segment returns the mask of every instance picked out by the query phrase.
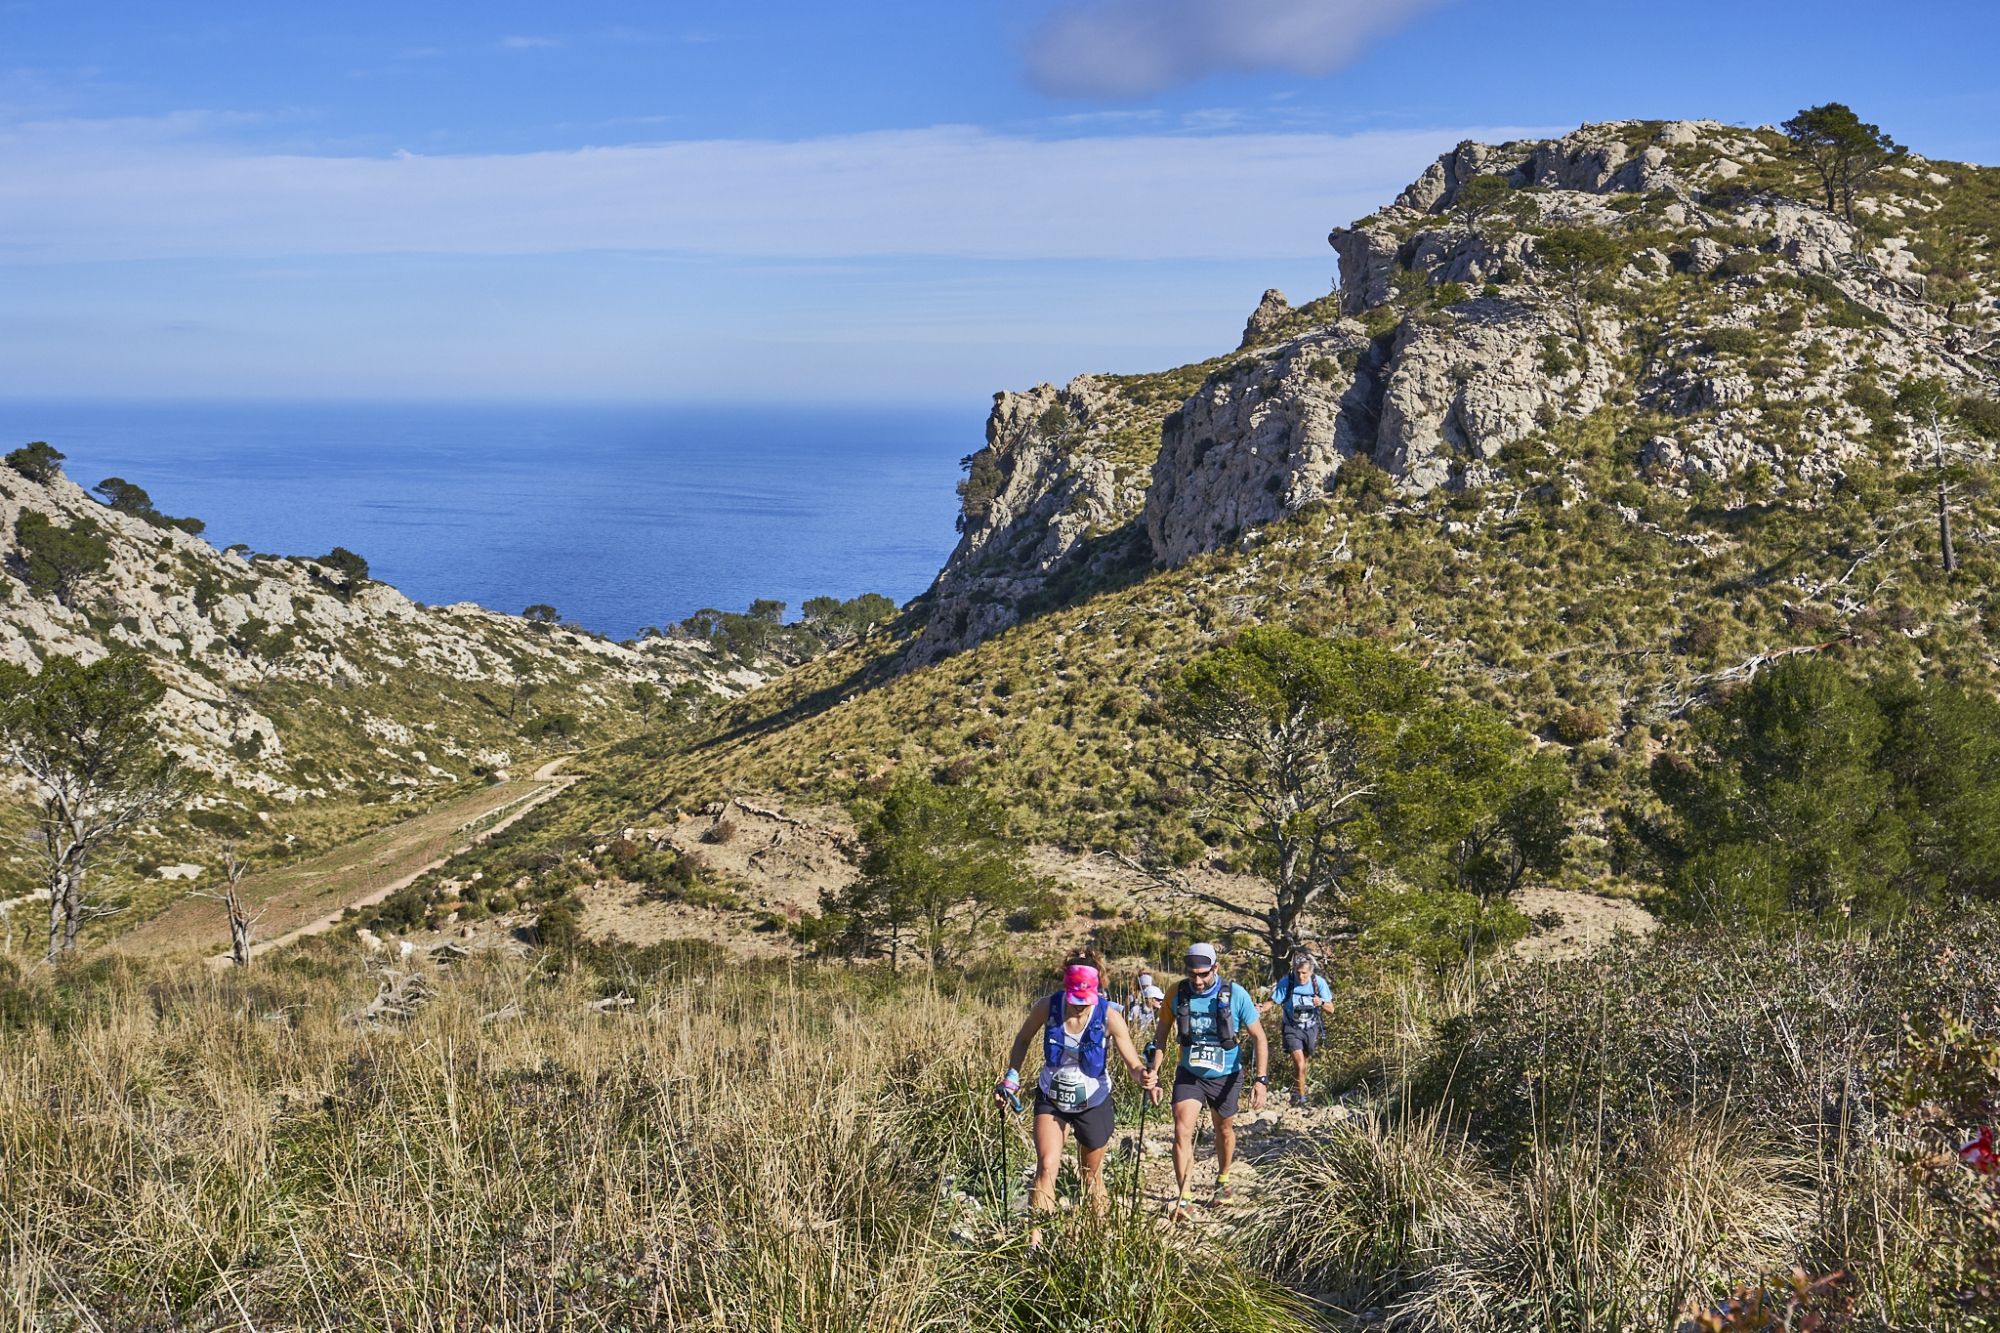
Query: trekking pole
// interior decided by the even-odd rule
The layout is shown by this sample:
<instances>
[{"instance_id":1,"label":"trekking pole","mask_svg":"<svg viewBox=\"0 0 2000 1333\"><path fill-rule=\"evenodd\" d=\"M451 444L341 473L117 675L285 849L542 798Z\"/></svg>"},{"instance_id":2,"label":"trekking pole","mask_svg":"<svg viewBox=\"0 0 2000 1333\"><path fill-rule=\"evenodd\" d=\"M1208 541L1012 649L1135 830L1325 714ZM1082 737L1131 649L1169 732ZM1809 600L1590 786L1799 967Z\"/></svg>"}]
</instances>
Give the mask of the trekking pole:
<instances>
[{"instance_id":1,"label":"trekking pole","mask_svg":"<svg viewBox=\"0 0 2000 1333\"><path fill-rule=\"evenodd\" d=\"M1142 1191L1146 1122L1152 1101L1151 1094L1141 1091L1141 1106L1135 1148L1134 1173L1130 1211L1130 1220L1136 1221L1139 1215Z\"/></svg>"},{"instance_id":2,"label":"trekking pole","mask_svg":"<svg viewBox=\"0 0 2000 1333\"><path fill-rule=\"evenodd\" d=\"M1011 1175L1007 1108L996 1099L996 1116L999 1128L1001 1152L1001 1187L1004 1219L1011 1224ZM1017 1093L1009 1091L1006 1095L1007 1103L1017 1115L1024 1109Z\"/></svg>"},{"instance_id":3,"label":"trekking pole","mask_svg":"<svg viewBox=\"0 0 2000 1333\"><path fill-rule=\"evenodd\" d=\"M1006 1110L999 1100L995 1098L996 1116L1000 1141L1001 1171L999 1185L1002 1197L1003 1217L1006 1223L1011 1223L1011 1189Z\"/></svg>"}]
</instances>

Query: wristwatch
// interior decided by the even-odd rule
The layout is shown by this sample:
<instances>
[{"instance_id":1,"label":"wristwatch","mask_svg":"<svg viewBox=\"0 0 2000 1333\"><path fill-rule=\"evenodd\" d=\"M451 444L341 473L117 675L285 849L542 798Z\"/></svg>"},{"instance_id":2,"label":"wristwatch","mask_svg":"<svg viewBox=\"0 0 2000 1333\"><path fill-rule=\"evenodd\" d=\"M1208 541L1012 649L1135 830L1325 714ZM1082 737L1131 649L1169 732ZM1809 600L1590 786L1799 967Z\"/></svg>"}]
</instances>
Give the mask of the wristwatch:
<instances>
[{"instance_id":1,"label":"wristwatch","mask_svg":"<svg viewBox=\"0 0 2000 1333\"><path fill-rule=\"evenodd\" d=\"M1262 1085L1268 1085L1269 1080L1268 1075L1260 1075L1255 1078L1255 1083Z\"/></svg>"}]
</instances>

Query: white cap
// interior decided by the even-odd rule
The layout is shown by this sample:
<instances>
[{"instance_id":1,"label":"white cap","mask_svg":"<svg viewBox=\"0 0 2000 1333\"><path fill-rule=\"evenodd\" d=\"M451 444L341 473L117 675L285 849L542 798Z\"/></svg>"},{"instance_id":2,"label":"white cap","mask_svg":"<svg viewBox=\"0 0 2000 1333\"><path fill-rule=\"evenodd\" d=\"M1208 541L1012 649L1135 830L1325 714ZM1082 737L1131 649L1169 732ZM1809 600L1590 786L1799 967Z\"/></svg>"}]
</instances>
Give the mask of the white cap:
<instances>
[{"instance_id":1,"label":"white cap","mask_svg":"<svg viewBox=\"0 0 2000 1333\"><path fill-rule=\"evenodd\" d=\"M1147 972L1142 972L1137 979L1137 985L1142 992L1147 989L1155 986L1155 979L1151 973Z\"/></svg>"},{"instance_id":2,"label":"white cap","mask_svg":"<svg viewBox=\"0 0 2000 1333\"><path fill-rule=\"evenodd\" d=\"M1191 962L1199 960L1212 965L1216 963L1217 957L1217 952L1213 943L1199 942L1190 945L1186 952L1186 960Z\"/></svg>"},{"instance_id":3,"label":"white cap","mask_svg":"<svg viewBox=\"0 0 2000 1333\"><path fill-rule=\"evenodd\" d=\"M1149 984L1142 989L1142 997L1149 1000L1163 1000L1165 996L1164 991L1155 985Z\"/></svg>"}]
</instances>

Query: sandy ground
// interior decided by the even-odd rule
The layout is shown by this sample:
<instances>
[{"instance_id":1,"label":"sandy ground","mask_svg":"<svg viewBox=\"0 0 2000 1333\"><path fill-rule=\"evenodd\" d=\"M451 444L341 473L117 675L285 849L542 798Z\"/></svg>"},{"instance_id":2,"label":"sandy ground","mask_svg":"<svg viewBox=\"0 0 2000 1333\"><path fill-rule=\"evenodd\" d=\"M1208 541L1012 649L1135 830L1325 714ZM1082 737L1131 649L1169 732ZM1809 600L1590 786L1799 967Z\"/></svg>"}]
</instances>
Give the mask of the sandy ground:
<instances>
[{"instance_id":1,"label":"sandy ground","mask_svg":"<svg viewBox=\"0 0 2000 1333\"><path fill-rule=\"evenodd\" d=\"M1529 886L1515 894L1516 906L1539 923L1537 929L1515 948L1520 956L1531 959L1558 959L1582 956L1621 933L1645 936L1657 927L1657 921L1642 905L1629 900L1586 893ZM1538 919L1551 915L1561 918L1559 925L1541 927Z\"/></svg>"},{"instance_id":2,"label":"sandy ground","mask_svg":"<svg viewBox=\"0 0 2000 1333\"><path fill-rule=\"evenodd\" d=\"M261 953L335 926L348 909L379 902L474 843L490 837L576 781L559 773L563 758L544 764L532 777L486 788L298 864L244 878L238 891L260 916L253 953ZM129 952L168 953L198 951L213 957L217 944L227 947L228 931L221 904L209 899L190 897L114 940L112 946Z\"/></svg>"},{"instance_id":3,"label":"sandy ground","mask_svg":"<svg viewBox=\"0 0 2000 1333\"><path fill-rule=\"evenodd\" d=\"M818 807L786 807L758 795L717 803L654 825L624 829L623 836L698 856L709 868L713 882L729 886L744 903L745 912L724 913L649 900L642 891L609 886L587 892L584 927L589 934L642 944L695 935L718 940L743 956L776 956L791 952L782 930L757 928L761 919L793 921L819 909L823 894L844 888L855 880L856 832L842 810ZM1081 941L1100 920L1144 910L1165 913L1189 906L1145 874L1109 856L1077 854L1046 846L1029 846L1024 855L1030 869L1061 884L1076 908L1071 919L1042 933L1053 951ZM1254 881L1205 868L1190 876L1196 887L1225 897L1255 901ZM1215 919L1215 910L1202 907L1203 915Z\"/></svg>"}]
</instances>

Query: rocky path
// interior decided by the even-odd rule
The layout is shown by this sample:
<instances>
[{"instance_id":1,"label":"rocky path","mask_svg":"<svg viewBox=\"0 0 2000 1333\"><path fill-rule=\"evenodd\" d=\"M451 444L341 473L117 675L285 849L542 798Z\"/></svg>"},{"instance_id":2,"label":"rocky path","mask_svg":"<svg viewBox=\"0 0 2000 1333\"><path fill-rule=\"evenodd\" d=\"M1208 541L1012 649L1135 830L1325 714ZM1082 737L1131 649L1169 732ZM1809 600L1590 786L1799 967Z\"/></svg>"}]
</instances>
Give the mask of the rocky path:
<instances>
[{"instance_id":1,"label":"rocky path","mask_svg":"<svg viewBox=\"0 0 2000 1333\"><path fill-rule=\"evenodd\" d=\"M531 777L484 789L295 865L244 878L239 890L254 911L261 912L253 954L261 954L335 927L349 909L377 904L467 848L499 833L579 779L559 772L567 757L558 757L539 768ZM117 939L116 946L128 952L167 953L197 949L213 958L214 945L228 941L220 904L208 899L190 897Z\"/></svg>"},{"instance_id":2,"label":"rocky path","mask_svg":"<svg viewBox=\"0 0 2000 1333\"><path fill-rule=\"evenodd\" d=\"M1364 1113L1358 1099L1321 1100L1304 1107L1293 1106L1289 1092L1278 1092L1261 1112L1241 1109L1235 1119L1238 1146L1231 1173L1232 1197L1226 1204L1214 1201L1216 1162L1211 1121L1204 1115L1197 1136L1191 1186L1195 1206L1176 1220L1198 1231L1233 1225L1252 1217L1284 1185L1286 1161L1334 1131L1335 1127ZM1149 1111L1144 1122L1140 1208L1147 1216L1169 1218L1178 1193L1172 1166L1173 1131L1170 1106L1165 1102ZM1127 1183L1115 1189L1114 1208L1121 1214L1130 1204L1129 1181L1120 1164L1129 1159L1132 1139L1140 1127L1136 1119L1122 1110L1107 1166L1108 1177L1115 1167ZM1024 1208L1034 1169L1032 1149L1022 1141L1014 1158L1013 1198L1017 1213ZM1067 1143L1064 1155L1073 1157L1074 1143ZM1061 1207L1075 1206L1065 1193Z\"/></svg>"},{"instance_id":3,"label":"rocky path","mask_svg":"<svg viewBox=\"0 0 2000 1333\"><path fill-rule=\"evenodd\" d=\"M1231 1169L1232 1199L1224 1205L1214 1202L1216 1162L1212 1129L1205 1114L1197 1138L1191 1187L1197 1205L1184 1219L1197 1226L1236 1222L1255 1214L1272 1191L1281 1187L1286 1159L1358 1112L1352 1103L1323 1101L1304 1107L1293 1107L1289 1092L1276 1092L1262 1111L1240 1110L1235 1119L1237 1139L1235 1162ZM1173 1136L1170 1109L1164 1103L1148 1115L1143 1148L1142 1207L1157 1215L1167 1215L1177 1196L1171 1156Z\"/></svg>"}]
</instances>

